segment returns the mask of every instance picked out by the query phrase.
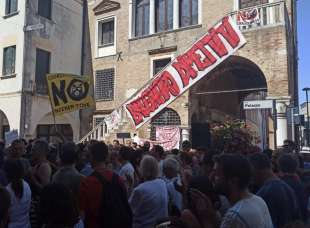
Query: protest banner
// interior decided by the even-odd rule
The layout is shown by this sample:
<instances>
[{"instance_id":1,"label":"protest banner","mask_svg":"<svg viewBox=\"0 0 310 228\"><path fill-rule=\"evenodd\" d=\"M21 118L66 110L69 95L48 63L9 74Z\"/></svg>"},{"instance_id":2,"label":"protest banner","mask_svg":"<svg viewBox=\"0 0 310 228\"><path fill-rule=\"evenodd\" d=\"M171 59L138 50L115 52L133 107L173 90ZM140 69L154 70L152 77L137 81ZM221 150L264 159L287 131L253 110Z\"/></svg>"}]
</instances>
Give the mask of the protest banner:
<instances>
[{"instance_id":1,"label":"protest banner","mask_svg":"<svg viewBox=\"0 0 310 228\"><path fill-rule=\"evenodd\" d=\"M204 77L213 69L230 56L247 42L231 17L225 17L219 22L213 28L209 29L208 33L196 42L183 54L174 59L169 65L156 75L140 90L130 99L124 104L124 107L129 116L132 120L136 129L140 127L144 124L186 91L199 80Z\"/></svg>"},{"instance_id":2,"label":"protest banner","mask_svg":"<svg viewBox=\"0 0 310 228\"><path fill-rule=\"evenodd\" d=\"M111 114L104 118L104 120L106 124L108 129L110 130L114 128L114 127L118 125L117 124L121 122L121 111L123 110L119 109L115 109L117 110L114 110Z\"/></svg>"},{"instance_id":3,"label":"protest banner","mask_svg":"<svg viewBox=\"0 0 310 228\"><path fill-rule=\"evenodd\" d=\"M256 8L252 9L245 10L239 11L238 10L237 17L237 25L250 25L256 23L260 23L260 19L259 10Z\"/></svg>"},{"instance_id":4,"label":"protest banner","mask_svg":"<svg viewBox=\"0 0 310 228\"><path fill-rule=\"evenodd\" d=\"M176 126L156 126L156 141L163 142L158 144L164 148L165 151L169 151L176 148L177 149L179 149L180 139L181 141L180 132L180 128Z\"/></svg>"},{"instance_id":5,"label":"protest banner","mask_svg":"<svg viewBox=\"0 0 310 228\"><path fill-rule=\"evenodd\" d=\"M91 78L88 76L80 76L68 74L48 74L47 77L48 86L48 90L52 108L55 115L59 115L94 106L94 100L90 93L91 83Z\"/></svg>"}]
</instances>

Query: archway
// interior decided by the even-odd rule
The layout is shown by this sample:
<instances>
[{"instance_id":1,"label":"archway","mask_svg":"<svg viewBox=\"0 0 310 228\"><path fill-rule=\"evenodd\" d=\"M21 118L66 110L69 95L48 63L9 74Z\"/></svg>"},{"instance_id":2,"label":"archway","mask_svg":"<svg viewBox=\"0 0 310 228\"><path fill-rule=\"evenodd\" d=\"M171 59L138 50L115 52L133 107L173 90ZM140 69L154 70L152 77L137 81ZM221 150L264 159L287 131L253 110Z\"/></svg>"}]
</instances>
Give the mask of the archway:
<instances>
[{"instance_id":1,"label":"archway","mask_svg":"<svg viewBox=\"0 0 310 228\"><path fill-rule=\"evenodd\" d=\"M5 134L6 132L10 131L10 127L9 122L4 112L0 110L0 139L3 140L5 139Z\"/></svg>"},{"instance_id":2,"label":"archway","mask_svg":"<svg viewBox=\"0 0 310 228\"><path fill-rule=\"evenodd\" d=\"M165 108L151 120L151 130L150 139L152 140L156 140L156 126L180 126L181 124L181 120L179 114L174 110L170 108Z\"/></svg>"},{"instance_id":3,"label":"archway","mask_svg":"<svg viewBox=\"0 0 310 228\"><path fill-rule=\"evenodd\" d=\"M229 119L240 119L246 121L248 116L253 116L243 110L243 101L246 99L265 99L267 92L267 83L264 74L256 64L245 58L237 56L231 56L223 63L190 89L190 111L192 130L192 135L199 136L192 139L194 146L206 146L205 142L210 141L206 137L210 137L209 128L209 123L216 122L223 122ZM255 130L260 129L261 126L256 126ZM256 120L252 123L257 124ZM252 113L258 111L249 111Z\"/></svg>"}]
</instances>

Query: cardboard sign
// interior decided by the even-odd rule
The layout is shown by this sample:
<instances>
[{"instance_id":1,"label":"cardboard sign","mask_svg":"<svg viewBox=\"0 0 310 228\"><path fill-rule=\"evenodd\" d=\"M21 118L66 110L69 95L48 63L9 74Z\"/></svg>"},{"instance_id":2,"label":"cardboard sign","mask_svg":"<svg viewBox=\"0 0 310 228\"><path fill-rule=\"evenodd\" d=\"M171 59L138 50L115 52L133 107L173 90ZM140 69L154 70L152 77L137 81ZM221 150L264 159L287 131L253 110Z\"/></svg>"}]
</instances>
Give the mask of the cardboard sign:
<instances>
[{"instance_id":1,"label":"cardboard sign","mask_svg":"<svg viewBox=\"0 0 310 228\"><path fill-rule=\"evenodd\" d=\"M68 74L48 74L47 77L49 95L51 103L52 108L55 114L56 115L60 115L64 113L67 113L82 109L88 108L94 106L94 100L90 93L91 83L91 78L88 76L80 76Z\"/></svg>"},{"instance_id":2,"label":"cardboard sign","mask_svg":"<svg viewBox=\"0 0 310 228\"><path fill-rule=\"evenodd\" d=\"M133 122L136 129L140 127L153 117L177 98L203 77L205 77L208 73L231 55L247 42L231 17L225 17L217 24L205 35L195 43L183 54L174 59L164 70L160 72L130 100L125 103L124 107Z\"/></svg>"}]
</instances>

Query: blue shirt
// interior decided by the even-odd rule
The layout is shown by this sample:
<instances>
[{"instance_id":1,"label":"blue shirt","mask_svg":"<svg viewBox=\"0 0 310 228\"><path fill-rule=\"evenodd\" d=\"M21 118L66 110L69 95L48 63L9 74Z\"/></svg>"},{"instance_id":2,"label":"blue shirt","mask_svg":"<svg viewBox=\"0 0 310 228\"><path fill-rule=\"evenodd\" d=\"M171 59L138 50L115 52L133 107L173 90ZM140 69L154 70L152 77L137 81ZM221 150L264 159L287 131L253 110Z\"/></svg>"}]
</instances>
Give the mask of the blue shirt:
<instances>
[{"instance_id":1,"label":"blue shirt","mask_svg":"<svg viewBox=\"0 0 310 228\"><path fill-rule=\"evenodd\" d=\"M90 163L86 163L84 168L80 171L81 174L85 176L90 176L94 171Z\"/></svg>"},{"instance_id":2,"label":"blue shirt","mask_svg":"<svg viewBox=\"0 0 310 228\"><path fill-rule=\"evenodd\" d=\"M153 228L156 223L161 219L164 219L168 217L168 195L167 191L166 184L163 180L159 179L154 179L156 180L147 181L141 184L134 189L129 201L133 214L133 228Z\"/></svg>"},{"instance_id":3,"label":"blue shirt","mask_svg":"<svg viewBox=\"0 0 310 228\"><path fill-rule=\"evenodd\" d=\"M263 198L267 205L272 219L273 224L275 228L279 228L292 221L297 220L301 218L299 209L295 194L291 187L289 186L283 181L279 179L273 179L268 181L261 187L257 193L257 195Z\"/></svg>"}]
</instances>

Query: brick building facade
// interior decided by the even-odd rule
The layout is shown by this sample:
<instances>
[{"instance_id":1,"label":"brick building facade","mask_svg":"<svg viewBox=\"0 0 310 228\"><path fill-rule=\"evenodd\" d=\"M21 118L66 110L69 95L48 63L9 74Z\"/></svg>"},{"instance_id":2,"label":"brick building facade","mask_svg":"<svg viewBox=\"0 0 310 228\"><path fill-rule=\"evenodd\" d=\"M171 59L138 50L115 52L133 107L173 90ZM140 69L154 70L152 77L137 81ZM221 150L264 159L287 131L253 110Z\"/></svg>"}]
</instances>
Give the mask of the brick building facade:
<instances>
[{"instance_id":1,"label":"brick building facade","mask_svg":"<svg viewBox=\"0 0 310 228\"><path fill-rule=\"evenodd\" d=\"M166 109L138 131L138 135L143 138L153 138L155 125L176 125L180 127L183 139L187 139L192 135L204 135L203 128L213 121L224 121L228 118L247 119L257 128L257 132L262 131L262 122L266 122L265 131L261 133L265 139L265 145L274 146L273 126L270 114L259 112L245 112L242 108L242 101L246 99L275 99L277 110L277 145L281 146L284 139L290 138L286 117L286 107L290 104L298 105L297 88L297 70L296 13L296 4L294 0L279 1L275 0L175 0L88 0L88 14L94 83L96 103L96 110L93 116L93 126L99 123L110 112L121 105L146 83L153 75L161 69L172 59L182 53L206 32L213 25L225 15L230 15L236 19L238 10L250 11L254 9L258 11L260 20L252 25L239 26L247 41L247 44L198 83L187 92L181 96ZM106 139L116 136L110 133L129 131L135 133L130 123L125 122L114 131L102 136Z\"/></svg>"}]
</instances>

